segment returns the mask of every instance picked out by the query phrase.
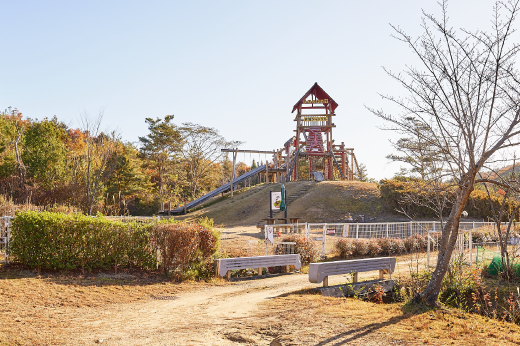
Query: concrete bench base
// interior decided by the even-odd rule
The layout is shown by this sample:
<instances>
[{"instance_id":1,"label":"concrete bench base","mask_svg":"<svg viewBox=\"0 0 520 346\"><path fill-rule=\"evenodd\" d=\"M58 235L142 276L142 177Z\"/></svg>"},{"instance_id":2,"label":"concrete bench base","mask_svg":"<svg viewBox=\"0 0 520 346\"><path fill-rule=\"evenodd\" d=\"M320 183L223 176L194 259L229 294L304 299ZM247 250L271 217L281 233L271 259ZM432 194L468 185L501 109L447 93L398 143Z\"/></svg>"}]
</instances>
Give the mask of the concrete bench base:
<instances>
[{"instance_id":1,"label":"concrete bench base","mask_svg":"<svg viewBox=\"0 0 520 346\"><path fill-rule=\"evenodd\" d=\"M385 293L391 292L395 286L395 280L372 280L363 282L348 284L339 285L328 287L324 287L316 288L316 291L320 293L321 295L329 297L351 297L355 295L361 296L366 294L375 290L375 286L379 285L383 287Z\"/></svg>"}]
</instances>

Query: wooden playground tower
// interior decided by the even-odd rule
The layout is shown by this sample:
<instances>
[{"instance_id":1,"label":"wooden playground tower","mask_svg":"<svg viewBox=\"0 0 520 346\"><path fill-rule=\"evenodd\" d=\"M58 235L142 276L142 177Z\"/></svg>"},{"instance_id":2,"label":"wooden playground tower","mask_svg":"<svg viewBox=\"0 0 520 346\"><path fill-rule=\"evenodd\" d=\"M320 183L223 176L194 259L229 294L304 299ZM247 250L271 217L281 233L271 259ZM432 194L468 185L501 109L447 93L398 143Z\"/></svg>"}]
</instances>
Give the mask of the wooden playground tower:
<instances>
[{"instance_id":1,"label":"wooden playground tower","mask_svg":"<svg viewBox=\"0 0 520 346\"><path fill-rule=\"evenodd\" d=\"M309 175L308 179L312 179L312 175L316 173L322 173L325 180L334 180L334 167L338 169L340 180L354 180L360 172L353 148L346 148L344 143L336 145L332 135L332 130L335 126L332 118L338 105L316 82L293 107L292 113L297 112L295 117L296 125L296 134L293 141L285 142L286 161L291 163L286 165L287 175L292 180L298 180L298 172L302 157L307 162Z\"/></svg>"}]
</instances>

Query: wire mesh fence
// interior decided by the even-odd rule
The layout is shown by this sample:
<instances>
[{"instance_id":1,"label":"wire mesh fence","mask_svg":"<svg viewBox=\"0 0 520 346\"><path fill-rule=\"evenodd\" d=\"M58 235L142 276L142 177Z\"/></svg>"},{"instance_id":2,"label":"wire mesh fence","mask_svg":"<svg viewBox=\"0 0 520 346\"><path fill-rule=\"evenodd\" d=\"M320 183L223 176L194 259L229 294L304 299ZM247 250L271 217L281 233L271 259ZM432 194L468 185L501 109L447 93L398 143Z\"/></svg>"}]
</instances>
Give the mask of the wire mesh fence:
<instances>
[{"instance_id":1,"label":"wire mesh fence","mask_svg":"<svg viewBox=\"0 0 520 346\"><path fill-rule=\"evenodd\" d=\"M9 260L7 249L9 245L10 235L11 231L10 230L10 224L12 217L6 216L2 217L0 217L0 262L8 262Z\"/></svg>"},{"instance_id":2,"label":"wire mesh fence","mask_svg":"<svg viewBox=\"0 0 520 346\"><path fill-rule=\"evenodd\" d=\"M414 266L428 268L436 267L437 257L442 234L442 223L433 221L425 222L376 223L315 223L270 225L265 227L273 227L275 236L282 237L289 234L298 234L304 236L321 249L322 257L336 253L336 241L346 238L355 239L366 239L391 238L406 239L415 235L427 236L427 249L409 251L408 255L414 259ZM477 250L473 245L473 232L482 232L497 233L496 226L490 222L460 222L459 227L459 232L452 257L453 261L457 260L469 265L474 264L477 257Z\"/></svg>"}]
</instances>

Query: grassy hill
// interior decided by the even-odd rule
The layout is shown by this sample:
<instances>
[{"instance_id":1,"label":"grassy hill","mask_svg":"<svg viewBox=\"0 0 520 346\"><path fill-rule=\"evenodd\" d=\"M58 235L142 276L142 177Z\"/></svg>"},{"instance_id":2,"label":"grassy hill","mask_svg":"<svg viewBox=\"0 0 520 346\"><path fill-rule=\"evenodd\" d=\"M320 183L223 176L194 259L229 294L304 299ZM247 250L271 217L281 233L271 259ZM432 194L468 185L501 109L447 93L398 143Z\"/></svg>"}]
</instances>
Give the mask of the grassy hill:
<instances>
[{"instance_id":1,"label":"grassy hill","mask_svg":"<svg viewBox=\"0 0 520 346\"><path fill-rule=\"evenodd\" d=\"M302 218L304 222L346 222L349 212L356 220L358 215L365 215L365 218L377 218L373 221L395 221L403 218L383 212L380 194L376 184L370 183L342 181L328 181L317 183L306 181L285 183L288 199L296 197L288 206L288 215ZM246 226L255 225L263 218L269 216L269 191L280 191L281 184L262 184L239 192L233 197L215 199L205 207L190 213L176 218L182 220L192 221L205 216L214 219L215 224L227 226ZM283 217L281 212L275 217Z\"/></svg>"}]
</instances>

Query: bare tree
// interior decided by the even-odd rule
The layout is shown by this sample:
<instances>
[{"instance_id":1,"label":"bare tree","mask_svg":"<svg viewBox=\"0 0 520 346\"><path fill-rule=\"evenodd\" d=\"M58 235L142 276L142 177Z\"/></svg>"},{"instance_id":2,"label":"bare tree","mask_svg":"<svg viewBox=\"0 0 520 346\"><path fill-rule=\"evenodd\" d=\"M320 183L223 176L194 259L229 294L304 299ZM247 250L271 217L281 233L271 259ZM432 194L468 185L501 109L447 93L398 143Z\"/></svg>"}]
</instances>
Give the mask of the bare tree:
<instances>
[{"instance_id":1,"label":"bare tree","mask_svg":"<svg viewBox=\"0 0 520 346\"><path fill-rule=\"evenodd\" d=\"M109 179L115 167L115 164L109 164L116 147L116 136L114 131L109 135L104 134L101 130L101 125L104 112L100 111L97 118L92 118L85 112L81 118L81 124L82 130L85 134L85 144L81 162L83 171L83 178L85 186L86 196L86 206L88 214L92 215L94 206L97 200L102 194L105 184Z\"/></svg>"},{"instance_id":2,"label":"bare tree","mask_svg":"<svg viewBox=\"0 0 520 346\"><path fill-rule=\"evenodd\" d=\"M442 14L440 20L424 12L423 25L424 34L414 40L400 28L393 26L395 37L406 44L420 61L421 68L408 67L403 75L384 70L407 91L408 96L404 98L389 96L382 96L402 108L402 114L394 116L379 110L371 110L378 116L393 124L390 128L410 137L416 137L414 123L425 129L420 137L437 151L443 164L443 173L438 177L455 185L454 202L442 232L437 265L425 290L415 297L415 302L424 302L429 305L436 305L443 278L446 274L459 231L459 220L476 181L476 176L486 163L505 148L517 146L520 127L520 76L515 66L519 46L509 42L513 33L513 23L519 11L519 1L496 2L493 9L492 27L489 32L479 31L455 30L448 24L447 1L441 3Z\"/></svg>"},{"instance_id":3,"label":"bare tree","mask_svg":"<svg viewBox=\"0 0 520 346\"><path fill-rule=\"evenodd\" d=\"M228 141L215 129L197 124L187 123L183 123L179 129L182 135L182 145L181 153L187 174L187 183L189 188L190 198L197 198L199 193L203 187L202 180L208 177L212 169L218 166L217 162L221 160L224 154L221 151L222 148L235 147L242 143L234 141ZM219 183L219 177L218 175L214 180Z\"/></svg>"}]
</instances>

